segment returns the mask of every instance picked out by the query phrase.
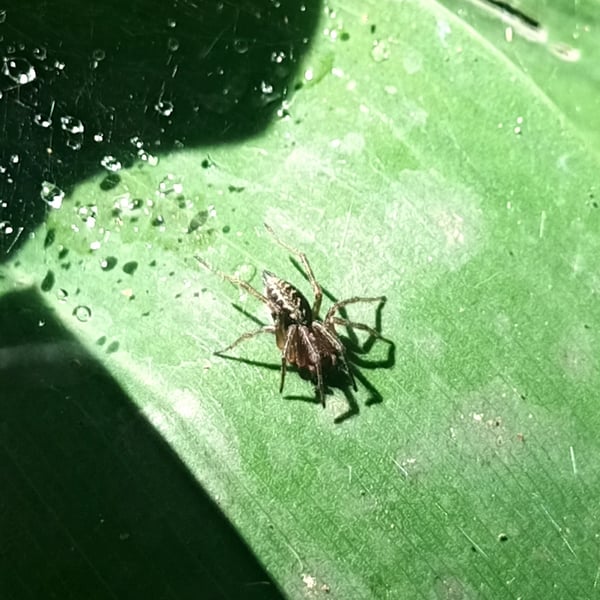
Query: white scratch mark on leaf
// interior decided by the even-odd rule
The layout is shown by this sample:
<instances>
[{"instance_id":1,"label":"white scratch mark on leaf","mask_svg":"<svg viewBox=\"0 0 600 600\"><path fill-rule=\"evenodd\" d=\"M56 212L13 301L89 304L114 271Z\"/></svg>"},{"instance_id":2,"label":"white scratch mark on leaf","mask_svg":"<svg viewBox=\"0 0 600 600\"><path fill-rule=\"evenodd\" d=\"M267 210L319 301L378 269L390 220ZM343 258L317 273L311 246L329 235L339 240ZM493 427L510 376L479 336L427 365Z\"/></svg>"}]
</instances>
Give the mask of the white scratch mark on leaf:
<instances>
[{"instance_id":1,"label":"white scratch mark on leaf","mask_svg":"<svg viewBox=\"0 0 600 600\"><path fill-rule=\"evenodd\" d=\"M460 527L459 528L459 529L464 536L471 544L474 548L486 558L488 558L488 556L478 544Z\"/></svg>"},{"instance_id":2,"label":"white scratch mark on leaf","mask_svg":"<svg viewBox=\"0 0 600 600\"><path fill-rule=\"evenodd\" d=\"M570 455L573 473L576 477L577 475L577 468L574 450L573 446L569 446Z\"/></svg>"},{"instance_id":3,"label":"white scratch mark on leaf","mask_svg":"<svg viewBox=\"0 0 600 600\"><path fill-rule=\"evenodd\" d=\"M292 554L296 559L298 562L300 569L301 572L305 571L304 570L304 565L298 553L288 541L284 537L283 542L288 548Z\"/></svg>"},{"instance_id":4,"label":"white scratch mark on leaf","mask_svg":"<svg viewBox=\"0 0 600 600\"><path fill-rule=\"evenodd\" d=\"M408 477L408 472L396 459L392 459L393 462L398 468L407 479Z\"/></svg>"},{"instance_id":5,"label":"white scratch mark on leaf","mask_svg":"<svg viewBox=\"0 0 600 600\"><path fill-rule=\"evenodd\" d=\"M547 516L550 521L556 529L564 543L567 547L571 554L576 557L576 555L572 547L564 534L561 526L557 522L550 514L546 507L542 503L541 507Z\"/></svg>"}]
</instances>

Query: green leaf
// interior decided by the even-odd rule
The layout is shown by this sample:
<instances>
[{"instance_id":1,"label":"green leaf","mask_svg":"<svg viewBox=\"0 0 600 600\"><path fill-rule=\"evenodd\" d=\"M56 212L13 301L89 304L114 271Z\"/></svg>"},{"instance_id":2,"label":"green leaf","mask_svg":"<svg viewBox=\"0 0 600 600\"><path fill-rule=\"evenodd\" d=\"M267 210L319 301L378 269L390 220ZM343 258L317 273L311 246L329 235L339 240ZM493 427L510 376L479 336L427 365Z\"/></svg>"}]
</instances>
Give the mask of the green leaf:
<instances>
[{"instance_id":1,"label":"green leaf","mask_svg":"<svg viewBox=\"0 0 600 600\"><path fill-rule=\"evenodd\" d=\"M121 171L119 181L107 190L101 174L81 183L4 269L0 283L6 291L37 290L47 311L82 349L85 360L100 364L219 506L287 597L377 598L592 597L597 586L598 411L600 328L598 259L600 210L595 199L598 159L593 139L553 95L573 74L546 46L518 38L519 52L501 38L491 42L478 32L477 2L471 6L471 26L436 3L349 3L327 10L300 75L300 86L280 119L255 138L230 145L190 148ZM290 372L283 398L278 395L280 354L270 336L260 336L237 347L234 355L263 365L215 357L212 353L269 319L264 306L197 264L194 255L259 287L263 268L295 283L310 297L311 287L261 225L266 221L287 244L306 252L318 279L333 297L387 295L380 330L397 345L396 360L389 362L389 346L378 340L358 362L358 393L332 387L325 410L314 404L314 389ZM377 316L371 304L349 308L350 318L374 326ZM45 490L42 502L52 511L76 511ZM115 431L115 469L130 468L118 454L128 430ZM544 80L540 54L556 68L554 81ZM100 574L112 572L97 553L91 566ZM100 432L105 414L95 410L88 419ZM73 533L74 546L86 545L82 527ZM5 450L14 458L27 451L16 444ZM42 453L42 442L33 435L26 441ZM133 526L131 513L122 517L124 531ZM520 67L519 55L531 58L527 71ZM97 509L113 515L118 502ZM586 90L586 107L596 102Z\"/></svg>"}]
</instances>

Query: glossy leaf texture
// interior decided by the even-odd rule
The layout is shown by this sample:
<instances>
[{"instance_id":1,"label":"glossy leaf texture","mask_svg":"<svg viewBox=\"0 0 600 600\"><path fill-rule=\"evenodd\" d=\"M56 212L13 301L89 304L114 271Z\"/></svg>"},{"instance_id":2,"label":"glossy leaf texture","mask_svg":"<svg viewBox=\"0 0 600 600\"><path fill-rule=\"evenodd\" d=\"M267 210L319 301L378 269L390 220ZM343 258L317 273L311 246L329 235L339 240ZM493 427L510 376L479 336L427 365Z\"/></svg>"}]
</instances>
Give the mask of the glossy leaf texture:
<instances>
[{"instance_id":1,"label":"glossy leaf texture","mask_svg":"<svg viewBox=\"0 0 600 600\"><path fill-rule=\"evenodd\" d=\"M585 70L584 61L572 64L518 33L508 41L503 24L489 33L495 16L470 2L468 19L434 2L349 2L325 8L311 49L298 76L298 88L266 131L242 142L185 149L120 171L118 184L106 190L102 174L81 182L3 269L4 292L36 289L53 317L108 373L232 523L286 598L590 598L597 588L598 463L600 319L599 233L597 128L587 132L553 92ZM233 361L212 354L271 318L261 303L198 265L194 255L260 289L263 268L296 284L310 300L311 289L302 273L262 227L265 221L289 244L305 252L328 295L324 308L335 298L385 295L389 300L378 316L372 305L348 306L348 317L375 326L396 345L368 341L363 332L339 331L352 344L359 392L331 385L323 411L310 384L290 371L283 397L278 394L280 355L271 336L259 336L235 348ZM597 102L582 80L583 106Z\"/></svg>"}]
</instances>

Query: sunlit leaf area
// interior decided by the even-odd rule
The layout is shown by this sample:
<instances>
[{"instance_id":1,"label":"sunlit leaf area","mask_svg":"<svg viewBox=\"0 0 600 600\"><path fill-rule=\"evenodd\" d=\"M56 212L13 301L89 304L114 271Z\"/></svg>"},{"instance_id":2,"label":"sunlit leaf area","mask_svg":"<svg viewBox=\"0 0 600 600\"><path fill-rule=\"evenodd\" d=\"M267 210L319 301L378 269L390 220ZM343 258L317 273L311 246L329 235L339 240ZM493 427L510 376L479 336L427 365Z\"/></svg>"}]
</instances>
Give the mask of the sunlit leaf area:
<instances>
[{"instance_id":1,"label":"sunlit leaf area","mask_svg":"<svg viewBox=\"0 0 600 600\"><path fill-rule=\"evenodd\" d=\"M600 512L600 331L599 82L598 9L592 0L357 1L230 0L226 2L8 0L0 8L0 597L14 599L150 598L171 599L590 599L600 594L598 547ZM320 287L323 292L319 315L311 312ZM335 302L370 297L338 308ZM282 391L282 351L287 369Z\"/></svg>"}]
</instances>

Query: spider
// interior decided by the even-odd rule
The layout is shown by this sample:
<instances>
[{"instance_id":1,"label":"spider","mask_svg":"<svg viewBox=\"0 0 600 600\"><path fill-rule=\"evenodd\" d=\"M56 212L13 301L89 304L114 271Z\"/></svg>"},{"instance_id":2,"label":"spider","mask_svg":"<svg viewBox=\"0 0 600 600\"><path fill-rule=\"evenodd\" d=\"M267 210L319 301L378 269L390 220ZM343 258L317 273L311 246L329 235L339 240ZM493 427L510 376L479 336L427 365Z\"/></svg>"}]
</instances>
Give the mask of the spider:
<instances>
[{"instance_id":1,"label":"spider","mask_svg":"<svg viewBox=\"0 0 600 600\"><path fill-rule=\"evenodd\" d=\"M386 302L386 296L370 297L355 296L335 303L328 310L324 319L319 317L323 293L305 254L281 241L269 225L265 223L264 227L277 243L298 259L312 288L314 299L312 307L306 298L295 286L266 270L261 273L265 291L263 295L247 282L218 270L207 263L203 258L195 257L205 268L245 291L258 300L266 304L270 311L273 323L243 334L226 348L215 352L216 355L223 355L241 343L263 333L274 333L277 346L281 352L281 373L279 393L283 392L287 366L296 366L301 373L307 373L315 385L321 405L325 407L325 392L324 375L332 369L342 367L349 379L353 388L357 392L356 381L346 359L345 348L335 329L336 325L365 331L375 338L384 339L378 331L364 324L351 321L336 315L339 311L350 304L376 302L382 304Z\"/></svg>"}]
</instances>

